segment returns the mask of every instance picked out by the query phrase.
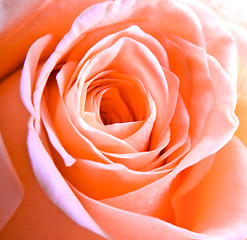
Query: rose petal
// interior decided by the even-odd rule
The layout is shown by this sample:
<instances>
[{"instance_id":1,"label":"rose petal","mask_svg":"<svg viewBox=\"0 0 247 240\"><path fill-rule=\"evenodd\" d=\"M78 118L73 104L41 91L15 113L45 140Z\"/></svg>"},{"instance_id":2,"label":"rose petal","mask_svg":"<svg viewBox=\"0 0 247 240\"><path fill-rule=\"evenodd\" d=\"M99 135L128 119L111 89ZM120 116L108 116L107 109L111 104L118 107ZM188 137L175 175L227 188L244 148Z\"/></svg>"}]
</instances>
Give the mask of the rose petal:
<instances>
[{"instance_id":1,"label":"rose petal","mask_svg":"<svg viewBox=\"0 0 247 240\"><path fill-rule=\"evenodd\" d=\"M150 162L154 161L158 158L160 151L160 149L155 149L155 150L143 152L133 153L125 153L125 154L101 152L108 158L113 162L122 164L129 168L129 169L136 170L143 170L146 165L148 165L149 167Z\"/></svg>"},{"instance_id":2,"label":"rose petal","mask_svg":"<svg viewBox=\"0 0 247 240\"><path fill-rule=\"evenodd\" d=\"M27 54L27 55L23 69L22 79L20 87L21 95L23 101L26 107L32 115L33 113L34 115L34 108L32 99L32 95L35 88L36 80L37 71L38 65L42 52L47 51L47 47L52 44L51 43L53 39L51 35L47 35L37 40L30 48Z\"/></svg>"},{"instance_id":3,"label":"rose petal","mask_svg":"<svg viewBox=\"0 0 247 240\"><path fill-rule=\"evenodd\" d=\"M70 166L74 164L76 160L74 156L84 158L93 159L97 161L102 161L108 163L109 162L100 152L94 145L78 132L71 123L67 116L66 111L63 109L59 111L66 114L61 117L64 117L64 121L66 120L68 126L61 131L55 131L61 126L62 120L59 125L55 127L53 123L46 104L44 100L42 103L42 120L45 126L50 142L56 150L62 156L66 166ZM70 136L73 139L79 141L70 141ZM60 101L61 108L64 107ZM53 97L57 97L54 93ZM82 148L85 151L81 151ZM68 135L66 134L68 131ZM49 100L52 101L52 99Z\"/></svg>"},{"instance_id":4,"label":"rose petal","mask_svg":"<svg viewBox=\"0 0 247 240\"><path fill-rule=\"evenodd\" d=\"M247 70L246 72L247 66L247 33L246 29L241 28L238 26L227 22L226 25L230 30L234 36L235 41L236 40L238 51L238 73L237 90L238 96L237 94L238 101L237 99L236 114L238 116L240 124L238 130L237 128L236 136L237 136L242 140L246 147L247 145L247 124L246 126L247 120L247 94L246 96L247 88Z\"/></svg>"},{"instance_id":5,"label":"rose petal","mask_svg":"<svg viewBox=\"0 0 247 240\"><path fill-rule=\"evenodd\" d=\"M146 239L144 240L153 239L172 239L176 240L185 239L190 239L211 240L215 239L215 236L206 233L204 234L199 234L176 226L165 221L163 221L154 217L134 213L116 208L100 202L89 198L74 189L75 193L82 203L96 220L100 226L106 230L113 239L135 239L137 236L141 239Z\"/></svg>"},{"instance_id":6,"label":"rose petal","mask_svg":"<svg viewBox=\"0 0 247 240\"><path fill-rule=\"evenodd\" d=\"M188 227L194 231L218 235L220 239L247 239L247 233L246 225L247 221L247 177L246 173L247 169L247 151L244 145L235 136L231 141L216 154L213 164L208 173L196 187L191 191L184 195L183 193L179 194L174 197L174 205L177 216L178 222L181 227ZM183 189L185 185L182 184L179 188L179 191ZM185 181L187 176L190 178L190 174L185 175ZM196 166L193 168L196 170Z\"/></svg>"},{"instance_id":7,"label":"rose petal","mask_svg":"<svg viewBox=\"0 0 247 240\"><path fill-rule=\"evenodd\" d=\"M34 127L34 120L31 118L29 122L29 128L28 135L27 144L29 148L29 153L31 160L33 170L36 176L44 190L54 203L64 211L77 223L81 226L86 228L104 237L107 235L101 230L79 202L71 191L63 178L55 166L49 152L46 151L45 146L41 143L40 137L37 133Z\"/></svg>"},{"instance_id":8,"label":"rose petal","mask_svg":"<svg viewBox=\"0 0 247 240\"><path fill-rule=\"evenodd\" d=\"M0 231L2 230L4 226L7 222L12 216L18 207L23 198L24 192L24 190L16 172L10 160L6 149L3 142L2 136L0 134L0 153L1 151L0 160L0 174L1 178L0 185L0 196L1 194L0 203L0 212L1 216L0 221ZM8 207L5 207L7 203Z\"/></svg>"},{"instance_id":9,"label":"rose petal","mask_svg":"<svg viewBox=\"0 0 247 240\"><path fill-rule=\"evenodd\" d=\"M171 39L176 43L182 48L185 55L188 63L190 67L191 75L191 86L190 99L188 109L189 114L190 118L190 125L189 134L192 141L192 145L196 144L201 133L206 120L208 115L212 108L215 103L214 102L213 84L218 80L211 78L208 67L206 51L202 48L196 46L179 38L175 37L176 38ZM200 81L197 80L200 79Z\"/></svg>"},{"instance_id":10,"label":"rose petal","mask_svg":"<svg viewBox=\"0 0 247 240\"><path fill-rule=\"evenodd\" d=\"M171 72L177 76L180 81L179 82L179 91L181 94L183 100L187 108L189 107L192 88L192 77L191 68L188 61L185 53L183 49L179 45L172 41L166 38L165 38L163 39L162 40L162 44L163 44L168 56L169 62L169 68Z\"/></svg>"},{"instance_id":11,"label":"rose petal","mask_svg":"<svg viewBox=\"0 0 247 240\"><path fill-rule=\"evenodd\" d=\"M16 211L12 217L0 232L0 239L10 240L15 239L34 239L41 240L46 238L53 239L58 239L67 238L75 240L79 238L85 239L94 239L101 240L105 239L78 225L72 220L52 202L50 200L41 188L34 175L27 149L26 143L27 133L27 123L30 115L22 103L19 92L19 82L21 74L21 70L12 75L0 84L0 107L1 111L0 120L0 129L8 152L13 165L24 187L24 198ZM9 203L4 202L4 206L6 210L11 210ZM18 194L12 187L11 192ZM1 213L1 220L3 215ZM3 195L1 195L2 200Z\"/></svg>"},{"instance_id":12,"label":"rose petal","mask_svg":"<svg viewBox=\"0 0 247 240\"><path fill-rule=\"evenodd\" d=\"M80 154L86 158L86 150L87 152L96 147L97 147L98 151L100 150L110 152L120 152L118 153L125 152L123 153L130 152L138 152L135 149L122 140L117 138L113 136L97 130L86 123L80 119L79 124L73 124L76 123L77 114L71 111L73 107L66 109L65 104L59 98L58 100L57 109L54 118L54 123L59 137L68 149L73 149L73 151L79 158ZM71 101L71 104L78 106L78 102L76 105L76 101ZM88 149L84 146L90 145L92 146ZM72 97L75 98L75 94L71 94ZM85 151L81 153L81 149L85 149ZM61 118L64 121L60 121ZM97 134L97 138L95 137Z\"/></svg>"},{"instance_id":13,"label":"rose petal","mask_svg":"<svg viewBox=\"0 0 247 240\"><path fill-rule=\"evenodd\" d=\"M190 238L195 239L245 239L247 235L246 227L247 215L246 201L247 195L246 187L247 181L245 173L247 169L246 160L247 153L245 148L238 139L235 138L217 153L211 169L206 160L206 164L200 164L200 172L195 164L193 178L191 174L185 176L185 181L187 176L189 177L193 186L195 178L200 181L202 178L202 171L208 174L203 178L202 182L191 191L185 195L176 194L175 209L177 222L182 228L177 227L168 223L149 216L140 215L126 210L134 211L139 212L139 209L130 207L136 204L137 200L149 203L149 197L153 197L153 191L151 195L144 194L143 197L139 197L135 200L127 198L121 203L120 201L116 206L117 208L108 206L100 203L85 196L74 189L74 191L82 203L94 217L98 223L106 229L115 238L121 238L122 234L131 238L135 236L137 229L143 229L137 234L144 239L148 239L155 234L159 235L158 229L162 229L162 237L167 236L171 233L172 239ZM147 210L145 205L141 204L142 214ZM239 193L238 198L231 193L234 191ZM179 190L181 190L188 185L184 183ZM107 203L113 199L102 201ZM118 227L121 227L121 231L117 231ZM188 228L192 231L185 230L184 227ZM157 200L152 198L151 202ZM121 210L125 206L125 210ZM157 189L152 187L152 190ZM158 206L154 203L153 206ZM201 234L195 233L200 232Z\"/></svg>"},{"instance_id":14,"label":"rose petal","mask_svg":"<svg viewBox=\"0 0 247 240\"><path fill-rule=\"evenodd\" d=\"M2 1L0 7L1 18L0 27L0 50L1 54L0 59L0 63L1 67L0 72L0 78L4 77L22 65L26 55L26 53L31 44L37 39L51 32L56 37L57 41L62 38L69 29L75 18L85 9L93 4L104 1L102 0L86 0L82 1L78 0L73 0L69 3L65 0L59 0L59 2L52 0L47 0L43 1L41 0L27 1L19 0L14 2Z\"/></svg>"},{"instance_id":15,"label":"rose petal","mask_svg":"<svg viewBox=\"0 0 247 240\"><path fill-rule=\"evenodd\" d=\"M206 49L207 53L217 59L225 71L229 74L232 79L233 86L237 85L236 84L237 78L237 61L235 60L237 56L236 47L234 40L231 35L224 26L222 21L218 17L211 9L205 7L205 5L195 1L187 2L189 1L178 0L180 1L185 3L185 4L190 6L197 15L201 23L203 34L203 38L205 39Z\"/></svg>"},{"instance_id":16,"label":"rose petal","mask_svg":"<svg viewBox=\"0 0 247 240\"><path fill-rule=\"evenodd\" d=\"M166 148L166 151L163 151L163 155L162 153L157 160L150 162L143 170L147 168L157 170L171 168L171 166L174 166L177 160L182 159L183 155L189 150L191 146L188 134L189 126L189 116L182 99L181 95L179 95L177 103L175 112L173 116L173 118L170 124L171 133L170 136L170 141ZM162 166L159 169L158 166Z\"/></svg>"},{"instance_id":17,"label":"rose petal","mask_svg":"<svg viewBox=\"0 0 247 240\"><path fill-rule=\"evenodd\" d=\"M104 70L94 78L84 84L82 91L90 91L86 94L82 94L80 105L80 113L79 117L83 117L88 124L104 132L124 140L140 152L143 149L147 149L147 144L143 143L143 141L149 141L149 137L156 115L156 110L152 99L144 87L140 80L131 76L113 72L106 73ZM119 92L130 112L133 118L132 122L126 122L103 125L100 114L100 107L103 89L110 86L117 88ZM84 111L83 103L82 101L86 101ZM96 79L101 76L104 79ZM104 71L107 75L103 75ZM113 77L109 79L106 77ZM95 112L93 113L87 111L89 111ZM143 134L145 134L146 138Z\"/></svg>"},{"instance_id":18,"label":"rose petal","mask_svg":"<svg viewBox=\"0 0 247 240\"><path fill-rule=\"evenodd\" d=\"M53 154L55 162L62 175L76 188L83 193L95 199L101 199L118 196L129 192L138 190L146 185L151 183L164 176L171 171L155 172L141 172L133 171L120 164L104 164L89 160L85 159L78 160L74 165L69 168L65 166L62 159Z\"/></svg>"}]
</instances>

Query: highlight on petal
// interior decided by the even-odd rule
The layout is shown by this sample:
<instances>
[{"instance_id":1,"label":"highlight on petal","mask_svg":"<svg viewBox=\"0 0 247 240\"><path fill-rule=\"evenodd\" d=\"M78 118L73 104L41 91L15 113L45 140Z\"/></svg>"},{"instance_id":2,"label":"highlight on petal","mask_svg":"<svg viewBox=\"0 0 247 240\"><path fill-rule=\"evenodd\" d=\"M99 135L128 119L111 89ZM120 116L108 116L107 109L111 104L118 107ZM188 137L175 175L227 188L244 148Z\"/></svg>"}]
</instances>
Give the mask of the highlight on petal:
<instances>
[{"instance_id":1,"label":"highlight on petal","mask_svg":"<svg viewBox=\"0 0 247 240\"><path fill-rule=\"evenodd\" d=\"M0 196L1 194L0 203L0 216L1 214L0 223L0 231L2 230L4 226L12 216L18 207L22 200L23 199L24 191L23 187L13 166L9 157L2 138L1 133L0 136L0 174L1 178L0 185Z\"/></svg>"},{"instance_id":2,"label":"highlight on petal","mask_svg":"<svg viewBox=\"0 0 247 240\"><path fill-rule=\"evenodd\" d=\"M237 56L237 52L236 45L234 39L226 27L225 29L224 22L209 8L208 8L199 1L191 1L189 2L185 0L178 0L187 5L192 9L199 19L201 23L202 30L205 43L205 47L208 54L212 56L218 61L225 71L229 74L232 79L233 86L237 85L236 84L237 78L237 62L236 60Z\"/></svg>"},{"instance_id":3,"label":"highlight on petal","mask_svg":"<svg viewBox=\"0 0 247 240\"><path fill-rule=\"evenodd\" d=\"M106 237L105 233L101 230L72 193L65 181L57 170L49 154L46 150L40 141L40 139L33 126L34 123L32 119L30 119L29 124L28 143L29 149L29 153L31 158L32 164L33 169L36 176L39 180L42 186L46 192L54 202L58 206L66 212L75 222L84 227L100 235Z\"/></svg>"},{"instance_id":4,"label":"highlight on petal","mask_svg":"<svg viewBox=\"0 0 247 240\"><path fill-rule=\"evenodd\" d=\"M32 45L27 54L27 55L22 73L23 73L20 89L22 100L24 103L26 107L32 115L34 114L34 110L32 96L33 92L35 88L36 80L38 64L41 56L40 56L47 46L51 43L52 39L52 35L47 35L39 39Z\"/></svg>"},{"instance_id":5,"label":"highlight on petal","mask_svg":"<svg viewBox=\"0 0 247 240\"><path fill-rule=\"evenodd\" d=\"M229 22L225 22L226 26L231 32L232 33L237 44L238 52L238 71L237 92L237 99L236 114L239 119L239 127L236 132L235 134L242 140L245 145L246 147L247 145L247 125L246 127L247 117L246 113L247 111L247 100L246 96L247 88L247 70L246 72L247 66L247 30Z\"/></svg>"},{"instance_id":6,"label":"highlight on petal","mask_svg":"<svg viewBox=\"0 0 247 240\"><path fill-rule=\"evenodd\" d=\"M0 40L0 50L1 54L0 59L0 63L1 67L0 72L0 79L6 76L17 69L22 66L27 51L31 44L37 39L45 35L50 33L55 36L57 44L71 26L71 25L77 16L88 7L96 3L102 2L105 0L71 0L69 5L67 0L61 0L57 1L53 0L36 0L30 1L18 0L13 2L7 1L2 1L1 4ZM60 21L62 17L63 21Z\"/></svg>"},{"instance_id":7,"label":"highlight on petal","mask_svg":"<svg viewBox=\"0 0 247 240\"><path fill-rule=\"evenodd\" d=\"M75 193L80 200L82 204L86 207L88 211L97 221L100 226L106 230L113 239L121 239L126 238L131 239L136 237L138 232L138 236L142 239L162 238L173 239L200 239L204 240L211 239L215 239L215 236L212 234L201 234L190 231L183 228L178 227L165 221L163 221L157 218L141 214L138 214L113 207L95 200L89 198L74 189Z\"/></svg>"},{"instance_id":8,"label":"highlight on petal","mask_svg":"<svg viewBox=\"0 0 247 240\"><path fill-rule=\"evenodd\" d=\"M16 210L12 216L0 232L0 238L5 240L20 239L43 239L47 238L54 239L61 239L65 237L70 239L77 240L78 238L99 240L106 239L80 226L77 224L69 217L48 198L35 177L31 166L31 162L28 153L26 144L27 132L27 124L30 114L25 108L21 100L19 92L19 82L21 74L21 70L5 79L7 80L0 83L0 107L1 111L0 118L0 122L1 132L8 154L21 182L24 189L24 197ZM11 202L4 202L4 210L7 211L12 209L7 203L12 203ZM8 186L2 178L0 183L4 183L4 191L6 194L5 187ZM4 195L1 195L1 199L0 201L4 199ZM1 176L8 173L6 170ZM17 194L19 192L10 192L13 194ZM1 213L1 221L3 215Z\"/></svg>"},{"instance_id":9,"label":"highlight on petal","mask_svg":"<svg viewBox=\"0 0 247 240\"><path fill-rule=\"evenodd\" d=\"M189 228L194 231L197 232L212 234L219 237L217 239L247 239L247 233L246 225L247 221L247 207L246 203L247 191L247 181L246 177L247 165L247 152L245 147L237 137L233 137L233 139L216 154L212 166L202 180L195 188L188 192L187 191L183 192L183 189L186 188L186 184L178 185L178 188L173 197L173 204L174 210L177 214L178 225L182 227ZM178 180L180 183L184 181L187 182L187 178L193 179L188 171ZM197 171L193 173L194 177L197 177L202 173Z\"/></svg>"}]
</instances>

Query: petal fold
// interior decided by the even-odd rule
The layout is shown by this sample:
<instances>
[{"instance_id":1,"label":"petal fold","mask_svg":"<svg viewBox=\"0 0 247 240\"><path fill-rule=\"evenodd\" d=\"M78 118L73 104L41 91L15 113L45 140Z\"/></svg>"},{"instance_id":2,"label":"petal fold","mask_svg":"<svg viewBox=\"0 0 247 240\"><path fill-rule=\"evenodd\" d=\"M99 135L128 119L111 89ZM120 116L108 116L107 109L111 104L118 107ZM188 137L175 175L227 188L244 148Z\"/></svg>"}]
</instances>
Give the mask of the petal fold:
<instances>
[{"instance_id":1,"label":"petal fold","mask_svg":"<svg viewBox=\"0 0 247 240\"><path fill-rule=\"evenodd\" d=\"M1 214L0 222L0 232L4 226L7 222L12 216L18 207L23 198L24 192L24 191L23 187L13 166L9 157L2 138L1 133L0 136L0 175L1 179L0 184L0 216Z\"/></svg>"}]
</instances>

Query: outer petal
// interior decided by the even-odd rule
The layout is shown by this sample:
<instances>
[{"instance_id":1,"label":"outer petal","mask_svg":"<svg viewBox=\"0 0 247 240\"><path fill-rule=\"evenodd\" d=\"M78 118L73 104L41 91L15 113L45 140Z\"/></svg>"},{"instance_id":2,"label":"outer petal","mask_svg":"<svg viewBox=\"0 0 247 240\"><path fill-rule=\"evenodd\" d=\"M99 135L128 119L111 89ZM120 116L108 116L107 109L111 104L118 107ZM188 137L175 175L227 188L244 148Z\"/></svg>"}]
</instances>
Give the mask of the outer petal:
<instances>
[{"instance_id":1,"label":"outer petal","mask_svg":"<svg viewBox=\"0 0 247 240\"><path fill-rule=\"evenodd\" d=\"M92 239L99 240L105 239L93 233L78 225L68 217L53 203L49 200L40 187L33 173L28 154L26 145L27 123L29 115L21 101L19 94L19 82L21 71L19 71L5 80L0 86L0 107L1 111L0 120L0 125L3 138L11 160L20 178L25 190L24 198L16 212L3 229L0 234L0 239L10 240L15 239L21 239L30 240L34 239L41 240L48 238L49 239L71 239L75 240L80 239ZM4 206L10 209L10 206L5 201Z\"/></svg>"},{"instance_id":2,"label":"outer petal","mask_svg":"<svg viewBox=\"0 0 247 240\"><path fill-rule=\"evenodd\" d=\"M175 196L174 201L175 211L179 214L176 216L180 219L179 226L187 228L190 224L190 229L196 232L206 233L215 235L220 237L218 239L230 240L231 239L243 239L247 238L247 183L247 149L236 136L231 141L216 154L214 162L208 173L198 185L192 191L185 195ZM178 190L180 191L187 185L181 185ZM181 179L183 182L185 179Z\"/></svg>"},{"instance_id":3,"label":"outer petal","mask_svg":"<svg viewBox=\"0 0 247 240\"><path fill-rule=\"evenodd\" d=\"M228 20L225 23L226 27L230 30L237 44L238 54L238 80L237 85L238 99L236 109L236 115L238 116L240 124L236 134L243 142L247 147L247 124L246 126L247 118L247 94L246 96L247 88L247 30L247 19L245 11L246 7L246 2L241 0L232 1L216 0L197 0L197 2L201 2L205 4L209 7L218 15L223 19Z\"/></svg>"},{"instance_id":4,"label":"outer petal","mask_svg":"<svg viewBox=\"0 0 247 240\"><path fill-rule=\"evenodd\" d=\"M0 59L0 63L1 67L0 72L0 79L19 67L20 67L25 58L27 50L34 41L38 38L49 33L54 34L59 40L68 31L72 23L79 13L88 7L98 2L102 2L105 0L73 0L69 1L65 0L35 0L31 1L27 0L22 0L12 1L4 0L0 2L0 50L1 54Z\"/></svg>"},{"instance_id":5,"label":"outer petal","mask_svg":"<svg viewBox=\"0 0 247 240\"><path fill-rule=\"evenodd\" d=\"M23 188L15 171L11 163L7 152L4 145L1 134L0 135L0 153L1 151L0 158L0 179L1 177L0 186L0 216L1 214L0 223L0 231L3 227L13 214L19 205L23 197L24 193ZM8 207L6 207L6 203L8 203Z\"/></svg>"},{"instance_id":6,"label":"outer petal","mask_svg":"<svg viewBox=\"0 0 247 240\"><path fill-rule=\"evenodd\" d=\"M163 221L157 218L141 214L131 212L110 206L101 202L91 199L82 194L75 189L73 189L82 203L86 207L88 211L96 220L98 224L108 232L112 239L118 240L133 239L139 239L146 240L157 239L188 240L196 239L201 240L223 240L223 239L214 234L203 233L199 233L188 230L184 228L181 228L166 221Z\"/></svg>"},{"instance_id":7,"label":"outer petal","mask_svg":"<svg viewBox=\"0 0 247 240\"><path fill-rule=\"evenodd\" d=\"M235 38L237 44L238 50L238 80L237 87L238 99L236 109L236 115L238 116L240 124L236 134L243 142L247 147L247 93L247 40L247 31L244 29L238 26L233 24L227 23L227 26L231 31Z\"/></svg>"},{"instance_id":8,"label":"outer petal","mask_svg":"<svg viewBox=\"0 0 247 240\"><path fill-rule=\"evenodd\" d=\"M217 16L214 12L207 8L203 4L199 4L197 1L179 0L188 4L197 15L201 23L206 47L207 53L216 58L225 71L231 76L233 85L235 86L237 78L237 63L234 61L236 57L236 48L235 43L232 38L232 37L226 29L224 29L223 22Z\"/></svg>"}]
</instances>

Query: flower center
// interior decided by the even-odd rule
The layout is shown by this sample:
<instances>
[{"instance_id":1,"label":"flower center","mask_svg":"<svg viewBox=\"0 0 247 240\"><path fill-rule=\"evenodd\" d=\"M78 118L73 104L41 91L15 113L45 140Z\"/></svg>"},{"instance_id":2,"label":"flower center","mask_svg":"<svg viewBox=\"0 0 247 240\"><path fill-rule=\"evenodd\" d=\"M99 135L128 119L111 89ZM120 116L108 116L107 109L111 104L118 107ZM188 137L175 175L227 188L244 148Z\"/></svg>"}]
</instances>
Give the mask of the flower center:
<instances>
[{"instance_id":1,"label":"flower center","mask_svg":"<svg viewBox=\"0 0 247 240\"><path fill-rule=\"evenodd\" d=\"M100 124L107 125L118 123L123 123L141 121L147 118L150 113L150 105L148 100L146 96L146 92L144 87L139 80L131 76L128 76L114 72L115 73L108 74L103 78L91 80L87 87L87 95L85 103L85 111L95 114L95 118Z\"/></svg>"},{"instance_id":2,"label":"flower center","mask_svg":"<svg viewBox=\"0 0 247 240\"><path fill-rule=\"evenodd\" d=\"M128 105L125 100L125 96L122 96L117 88L110 88L106 90L102 96L101 102L100 105L100 116L102 121L105 125L117 123L132 122L138 120L144 120L142 119L135 119L134 115L131 111L129 106Z\"/></svg>"}]
</instances>

